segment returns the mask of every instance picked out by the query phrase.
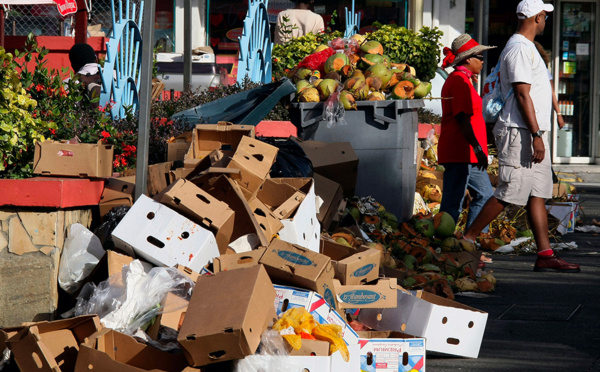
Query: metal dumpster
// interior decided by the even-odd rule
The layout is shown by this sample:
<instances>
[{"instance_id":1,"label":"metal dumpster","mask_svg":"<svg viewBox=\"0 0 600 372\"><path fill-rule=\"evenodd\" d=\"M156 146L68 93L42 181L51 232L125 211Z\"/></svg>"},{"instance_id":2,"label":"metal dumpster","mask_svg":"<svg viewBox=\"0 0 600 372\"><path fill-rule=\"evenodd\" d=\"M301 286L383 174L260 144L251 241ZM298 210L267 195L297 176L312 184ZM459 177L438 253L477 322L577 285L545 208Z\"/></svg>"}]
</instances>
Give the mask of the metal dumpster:
<instances>
[{"instance_id":1,"label":"metal dumpster","mask_svg":"<svg viewBox=\"0 0 600 372\"><path fill-rule=\"evenodd\" d=\"M412 215L416 182L416 159L418 135L418 120L417 109L425 105L422 99L409 100L357 101L357 110L347 110L344 117L346 125L339 124L329 125L322 120L323 102L315 103L292 103L290 110L291 121L297 126L300 139L327 142L350 142L359 158L356 196L372 196L403 221L408 220Z\"/></svg>"}]
</instances>

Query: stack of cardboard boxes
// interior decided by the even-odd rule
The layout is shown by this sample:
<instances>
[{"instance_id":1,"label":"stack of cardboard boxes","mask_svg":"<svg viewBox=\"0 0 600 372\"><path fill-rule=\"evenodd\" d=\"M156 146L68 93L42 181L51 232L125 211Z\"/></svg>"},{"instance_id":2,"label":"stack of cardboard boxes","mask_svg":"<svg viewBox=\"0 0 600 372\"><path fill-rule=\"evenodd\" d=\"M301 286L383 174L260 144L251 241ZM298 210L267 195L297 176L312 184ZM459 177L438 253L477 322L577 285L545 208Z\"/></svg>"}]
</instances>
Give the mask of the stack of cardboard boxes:
<instances>
[{"instance_id":1,"label":"stack of cardboard boxes","mask_svg":"<svg viewBox=\"0 0 600 372\"><path fill-rule=\"evenodd\" d=\"M300 143L315 166L314 178L269 178L269 172L277 156L278 148L254 139L252 127L221 123L198 126L192 134L183 167L175 170L163 165L155 168L154 195L138 198L112 233L115 251L107 251L108 270L99 266L91 278L106 277L137 258L150 266L175 267L196 281L191 297L187 300L168 292L161 305L165 310L146 332L156 338L156 331L165 326L177 332L181 353L164 353L114 330L103 328L100 318L93 315L52 322L35 323L0 331L0 348L7 344L21 370L68 371L163 371L228 370L229 362L255 358L263 334L278 316L292 307L304 307L318 323L339 325L350 353L349 361L342 360L339 351L330 356L327 342L304 339L302 348L276 357L284 364L314 371L425 371L425 350L477 358L487 317L485 313L427 293L405 291L393 278L381 276L381 251L364 246L354 248L339 244L322 234L338 217L338 210L343 209L343 196L353 193L358 160L347 144ZM103 206L130 203L133 190L128 179L109 179ZM357 333L349 324L359 321L374 331Z\"/></svg>"}]
</instances>

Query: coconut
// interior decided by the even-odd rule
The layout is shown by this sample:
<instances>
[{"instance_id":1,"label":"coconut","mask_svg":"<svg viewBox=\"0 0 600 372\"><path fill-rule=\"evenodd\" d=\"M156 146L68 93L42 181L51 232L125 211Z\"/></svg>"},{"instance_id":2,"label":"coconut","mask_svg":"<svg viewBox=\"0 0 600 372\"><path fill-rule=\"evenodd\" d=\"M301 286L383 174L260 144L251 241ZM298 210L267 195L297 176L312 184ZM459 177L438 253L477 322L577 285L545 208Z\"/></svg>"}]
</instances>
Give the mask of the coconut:
<instances>
[{"instance_id":1,"label":"coconut","mask_svg":"<svg viewBox=\"0 0 600 372\"><path fill-rule=\"evenodd\" d=\"M341 76L339 72L337 71L329 71L324 77L324 79L331 79L341 82Z\"/></svg>"},{"instance_id":2,"label":"coconut","mask_svg":"<svg viewBox=\"0 0 600 372\"><path fill-rule=\"evenodd\" d=\"M312 74L312 70L311 70L307 68L299 68L295 74L294 75L293 79L294 83L296 83L301 80L307 80Z\"/></svg>"},{"instance_id":3,"label":"coconut","mask_svg":"<svg viewBox=\"0 0 600 372\"><path fill-rule=\"evenodd\" d=\"M365 85L365 78L363 77L357 76L359 77L352 77L348 79L345 80L343 84L344 89L349 91L352 92L360 88Z\"/></svg>"},{"instance_id":4,"label":"coconut","mask_svg":"<svg viewBox=\"0 0 600 372\"><path fill-rule=\"evenodd\" d=\"M362 56L360 60L358 63L358 67L362 69L366 69L371 66L375 64L384 63L384 58L382 55L376 54L366 54L363 58Z\"/></svg>"},{"instance_id":5,"label":"coconut","mask_svg":"<svg viewBox=\"0 0 600 372\"><path fill-rule=\"evenodd\" d=\"M336 53L328 58L325 64L324 68L326 73L330 72L331 71L339 71L346 65L350 64L350 62L347 55L343 53Z\"/></svg>"},{"instance_id":6,"label":"coconut","mask_svg":"<svg viewBox=\"0 0 600 372\"><path fill-rule=\"evenodd\" d=\"M382 83L382 86L386 86L391 78L393 74L385 65L381 64L376 64L372 66L371 66L366 70L365 75L367 77L371 76L375 76L380 78Z\"/></svg>"},{"instance_id":7,"label":"coconut","mask_svg":"<svg viewBox=\"0 0 600 372\"><path fill-rule=\"evenodd\" d=\"M306 88L299 94L299 98L298 98L300 102L319 102L320 100L319 91L315 88L311 87L307 87L309 88Z\"/></svg>"},{"instance_id":8,"label":"coconut","mask_svg":"<svg viewBox=\"0 0 600 372\"><path fill-rule=\"evenodd\" d=\"M353 74L355 69L354 68L352 65L346 65L341 69L340 73L343 78L349 78Z\"/></svg>"},{"instance_id":9,"label":"coconut","mask_svg":"<svg viewBox=\"0 0 600 372\"><path fill-rule=\"evenodd\" d=\"M391 97L394 99L412 99L414 96L414 85L409 81L399 81L393 88L391 92Z\"/></svg>"},{"instance_id":10,"label":"coconut","mask_svg":"<svg viewBox=\"0 0 600 372\"><path fill-rule=\"evenodd\" d=\"M382 86L382 82L380 78L376 76L370 76L366 79L366 83L370 90L373 91L378 91L380 90Z\"/></svg>"},{"instance_id":11,"label":"coconut","mask_svg":"<svg viewBox=\"0 0 600 372\"><path fill-rule=\"evenodd\" d=\"M340 92L340 94L339 98L345 110L355 109L357 108L356 104L355 99L352 94L348 91L344 90Z\"/></svg>"},{"instance_id":12,"label":"coconut","mask_svg":"<svg viewBox=\"0 0 600 372\"><path fill-rule=\"evenodd\" d=\"M473 241L465 239L461 239L460 241L459 239L459 245L461 249L467 251L471 252L475 252L477 250L477 246L476 245Z\"/></svg>"},{"instance_id":13,"label":"coconut","mask_svg":"<svg viewBox=\"0 0 600 372\"><path fill-rule=\"evenodd\" d=\"M327 49L330 47L327 45L321 44L315 48L311 54L317 53Z\"/></svg>"},{"instance_id":14,"label":"coconut","mask_svg":"<svg viewBox=\"0 0 600 372\"><path fill-rule=\"evenodd\" d=\"M444 239L441 244L440 247L443 252L454 252L459 251L461 250L459 241L456 237L452 236Z\"/></svg>"},{"instance_id":15,"label":"coconut","mask_svg":"<svg viewBox=\"0 0 600 372\"><path fill-rule=\"evenodd\" d=\"M311 84L306 80L301 80L296 83L296 94L300 94L302 91L303 90L309 87L311 87Z\"/></svg>"},{"instance_id":16,"label":"coconut","mask_svg":"<svg viewBox=\"0 0 600 372\"><path fill-rule=\"evenodd\" d=\"M368 101L382 101L386 99L384 94L380 92L372 92L367 98Z\"/></svg>"},{"instance_id":17,"label":"coconut","mask_svg":"<svg viewBox=\"0 0 600 372\"><path fill-rule=\"evenodd\" d=\"M350 37L351 40L356 40L360 46L366 40L365 36L364 36L360 34L355 34Z\"/></svg>"},{"instance_id":18,"label":"coconut","mask_svg":"<svg viewBox=\"0 0 600 372\"><path fill-rule=\"evenodd\" d=\"M456 227L454 219L448 213L444 212L439 212L434 216L433 221L435 233L435 237L443 238L448 237L453 235Z\"/></svg>"},{"instance_id":19,"label":"coconut","mask_svg":"<svg viewBox=\"0 0 600 372\"><path fill-rule=\"evenodd\" d=\"M336 90L339 85L339 84L336 80L332 79L322 79L324 80L318 84L317 89L322 99L325 100Z\"/></svg>"},{"instance_id":20,"label":"coconut","mask_svg":"<svg viewBox=\"0 0 600 372\"><path fill-rule=\"evenodd\" d=\"M415 222L415 229L424 236L429 238L433 237L435 231L434 230L434 226L432 220L428 219L420 219Z\"/></svg>"},{"instance_id":21,"label":"coconut","mask_svg":"<svg viewBox=\"0 0 600 372\"><path fill-rule=\"evenodd\" d=\"M398 224L399 222L397 216L392 213L387 211L382 211L384 212L380 212L380 216L384 219L391 228L396 229L398 228Z\"/></svg>"},{"instance_id":22,"label":"coconut","mask_svg":"<svg viewBox=\"0 0 600 372\"><path fill-rule=\"evenodd\" d=\"M363 83L362 86L359 87L351 92L356 100L366 100L369 94L369 90L367 85Z\"/></svg>"},{"instance_id":23,"label":"coconut","mask_svg":"<svg viewBox=\"0 0 600 372\"><path fill-rule=\"evenodd\" d=\"M418 98L416 99L422 98L428 95L430 92L432 88L432 84L429 82L421 82L415 87L414 92L414 98Z\"/></svg>"},{"instance_id":24,"label":"coconut","mask_svg":"<svg viewBox=\"0 0 600 372\"><path fill-rule=\"evenodd\" d=\"M431 184L427 184L422 187L422 188L420 192L421 196L426 200L430 201L431 202L441 202L442 194L441 189L436 185Z\"/></svg>"},{"instance_id":25,"label":"coconut","mask_svg":"<svg viewBox=\"0 0 600 372\"><path fill-rule=\"evenodd\" d=\"M364 42L361 45L359 50L365 54L378 54L383 55L384 52L382 44L377 41L373 40L372 40Z\"/></svg>"}]
</instances>

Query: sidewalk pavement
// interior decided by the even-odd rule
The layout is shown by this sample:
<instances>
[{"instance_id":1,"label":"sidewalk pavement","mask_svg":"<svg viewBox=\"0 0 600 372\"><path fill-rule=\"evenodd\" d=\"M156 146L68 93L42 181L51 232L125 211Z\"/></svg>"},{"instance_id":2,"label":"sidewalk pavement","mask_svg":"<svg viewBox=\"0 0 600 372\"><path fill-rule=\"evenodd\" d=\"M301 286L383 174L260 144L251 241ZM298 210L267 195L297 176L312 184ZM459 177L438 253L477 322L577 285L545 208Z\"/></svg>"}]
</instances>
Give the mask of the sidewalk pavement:
<instances>
[{"instance_id":1,"label":"sidewalk pavement","mask_svg":"<svg viewBox=\"0 0 600 372\"><path fill-rule=\"evenodd\" d=\"M489 315L479 357L474 359L429 355L426 363L428 372L457 370L464 371L600 371L600 270L600 234L576 232L559 237L564 242L577 242L578 249L558 253L567 261L581 264L581 272L575 274L534 272L535 255L493 254L493 263L487 265L487 270L492 270L498 281L497 289L490 294L479 297L457 296L457 301L487 312ZM563 180L570 176L581 179L574 183L580 195L580 204L583 210L584 224L590 224L593 219L600 220L600 166L555 166L555 170Z\"/></svg>"}]
</instances>

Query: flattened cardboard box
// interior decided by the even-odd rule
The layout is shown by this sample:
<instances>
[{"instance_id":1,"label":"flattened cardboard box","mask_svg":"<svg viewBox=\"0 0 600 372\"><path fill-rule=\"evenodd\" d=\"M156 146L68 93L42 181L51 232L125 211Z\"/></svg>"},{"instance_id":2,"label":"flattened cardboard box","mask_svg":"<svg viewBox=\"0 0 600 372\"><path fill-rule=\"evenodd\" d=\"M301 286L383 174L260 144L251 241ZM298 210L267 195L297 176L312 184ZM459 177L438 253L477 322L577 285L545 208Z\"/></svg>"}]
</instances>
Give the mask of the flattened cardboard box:
<instances>
[{"instance_id":1,"label":"flattened cardboard box","mask_svg":"<svg viewBox=\"0 0 600 372\"><path fill-rule=\"evenodd\" d=\"M172 184L155 197L155 200L167 206L196 223L203 226L214 234L221 254L226 254L232 235L234 226L234 212L226 203L215 198L205 191L195 185L191 182L184 179L179 179Z\"/></svg>"},{"instance_id":2,"label":"flattened cardboard box","mask_svg":"<svg viewBox=\"0 0 600 372\"><path fill-rule=\"evenodd\" d=\"M426 356L425 339L398 332L384 331L362 331L357 333L361 337L359 341L360 349L361 371L386 372L426 372Z\"/></svg>"},{"instance_id":3,"label":"flattened cardboard box","mask_svg":"<svg viewBox=\"0 0 600 372\"><path fill-rule=\"evenodd\" d=\"M156 265L161 266L173 267L177 264L181 264L198 272L215 257L219 257L219 252L215 238L211 232L167 207L142 194L129 211L113 231L112 235L115 246L131 256L140 257Z\"/></svg>"},{"instance_id":4,"label":"flattened cardboard box","mask_svg":"<svg viewBox=\"0 0 600 372\"><path fill-rule=\"evenodd\" d=\"M320 243L320 253L330 257L335 271L335 278L339 280L342 285L352 285L363 284L378 279L381 260L381 252L376 249L363 246L356 248L349 247L339 244L334 241L325 238L321 238Z\"/></svg>"},{"instance_id":5,"label":"flattened cardboard box","mask_svg":"<svg viewBox=\"0 0 600 372\"><path fill-rule=\"evenodd\" d=\"M291 285L313 290L319 291L323 283L329 281L333 278L334 273L330 258L326 256L312 251L308 249L284 241L279 239L274 239L265 252L259 261L259 263L263 264L273 281L279 284Z\"/></svg>"},{"instance_id":6,"label":"flattened cardboard box","mask_svg":"<svg viewBox=\"0 0 600 372\"><path fill-rule=\"evenodd\" d=\"M258 265L260 259L266 250L266 248L260 248L248 252L244 252L236 254L230 254L222 255L214 259L213 266L215 274L219 272L236 269L249 267L251 266Z\"/></svg>"},{"instance_id":7,"label":"flattened cardboard box","mask_svg":"<svg viewBox=\"0 0 600 372\"><path fill-rule=\"evenodd\" d=\"M202 159L214 150L225 149L229 149L236 150L242 138L246 136L254 138L255 134L255 130L254 126L248 125L237 125L227 122L222 121L215 124L200 124L195 127L192 134L191 146L183 158L187 159Z\"/></svg>"},{"instance_id":8,"label":"flattened cardboard box","mask_svg":"<svg viewBox=\"0 0 600 372\"><path fill-rule=\"evenodd\" d=\"M106 181L104 190L99 203L100 216L103 217L111 210L116 207L123 206L123 205L131 207L133 204L133 197L135 190L135 176L128 176L130 177L108 178Z\"/></svg>"},{"instance_id":9,"label":"flattened cardboard box","mask_svg":"<svg viewBox=\"0 0 600 372\"><path fill-rule=\"evenodd\" d=\"M358 321L374 329L400 331L413 335L426 338L426 346L427 350L454 355L475 358L478 356L487 320L488 314L484 312L457 302L418 290L414 295L399 289L397 307L403 310L391 309L362 309L358 316Z\"/></svg>"},{"instance_id":10,"label":"flattened cardboard box","mask_svg":"<svg viewBox=\"0 0 600 372\"><path fill-rule=\"evenodd\" d=\"M276 159L278 148L264 142L248 137L243 137L240 142L234 155L231 161L226 168L236 169L240 169L240 174L232 177L240 186L243 190L247 200L250 200L256 193L264 181L268 176L272 166Z\"/></svg>"},{"instance_id":11,"label":"flattened cardboard box","mask_svg":"<svg viewBox=\"0 0 600 372\"><path fill-rule=\"evenodd\" d=\"M201 276L196 283L189 306L178 336L178 341L182 347L190 365L200 366L218 362L244 358L255 353L260 343L261 334L276 317L274 306L275 292L272 282L261 264L247 268L227 271L210 276Z\"/></svg>"},{"instance_id":12,"label":"flattened cardboard box","mask_svg":"<svg viewBox=\"0 0 600 372\"><path fill-rule=\"evenodd\" d=\"M102 328L98 315L87 315L74 318L47 322L30 323L22 330L10 338L7 342L21 371L37 371L44 372L73 371L75 365L80 343Z\"/></svg>"},{"instance_id":13,"label":"flattened cardboard box","mask_svg":"<svg viewBox=\"0 0 600 372\"><path fill-rule=\"evenodd\" d=\"M90 336L80 347L74 372L104 371L117 372L130 372L153 371L179 372L188 366L187 361L182 353L176 354L165 352L148 345L137 342L133 337L121 333L107 328Z\"/></svg>"},{"instance_id":14,"label":"flattened cardboard box","mask_svg":"<svg viewBox=\"0 0 600 372\"><path fill-rule=\"evenodd\" d=\"M317 216L319 222L321 222L323 229L328 230L335 218L338 211L339 207L343 200L343 190L340 184L314 172L313 176L315 184L315 194L322 199L323 202L319 209Z\"/></svg>"},{"instance_id":15,"label":"flattened cardboard box","mask_svg":"<svg viewBox=\"0 0 600 372\"><path fill-rule=\"evenodd\" d=\"M334 298L339 309L387 308L395 308L397 305L397 295L398 289L396 278L390 278L384 279L382 278L366 284L350 285L341 285L337 279L333 279L333 286Z\"/></svg>"},{"instance_id":16,"label":"flattened cardboard box","mask_svg":"<svg viewBox=\"0 0 600 372\"><path fill-rule=\"evenodd\" d=\"M315 141L298 141L300 145L313 165L314 172L340 184L343 190L344 197L348 198L354 196L358 172L358 165L359 159L349 142L338 142L330 143Z\"/></svg>"},{"instance_id":17,"label":"flattened cardboard box","mask_svg":"<svg viewBox=\"0 0 600 372\"><path fill-rule=\"evenodd\" d=\"M93 177L100 178L108 178L112 176L113 158L113 146L102 144L100 140L97 144L70 144L52 141L36 142L33 166L33 173L36 174L58 176Z\"/></svg>"}]
</instances>

